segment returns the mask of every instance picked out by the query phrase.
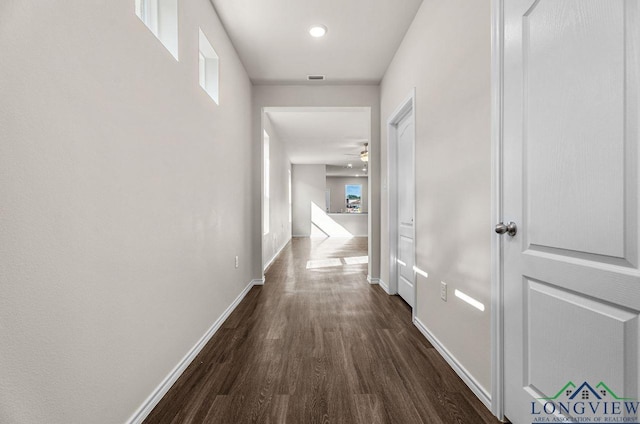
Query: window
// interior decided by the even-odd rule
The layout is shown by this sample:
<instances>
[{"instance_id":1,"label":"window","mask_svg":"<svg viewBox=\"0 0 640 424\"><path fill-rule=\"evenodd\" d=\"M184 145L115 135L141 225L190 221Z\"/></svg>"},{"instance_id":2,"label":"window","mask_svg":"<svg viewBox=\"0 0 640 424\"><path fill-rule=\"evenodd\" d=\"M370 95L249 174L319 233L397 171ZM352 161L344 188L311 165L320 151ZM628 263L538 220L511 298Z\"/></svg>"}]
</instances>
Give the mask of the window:
<instances>
[{"instance_id":1,"label":"window","mask_svg":"<svg viewBox=\"0 0 640 424\"><path fill-rule=\"evenodd\" d=\"M219 103L219 58L209 41L200 28L199 33L199 81L201 86L218 105Z\"/></svg>"},{"instance_id":2,"label":"window","mask_svg":"<svg viewBox=\"0 0 640 424\"><path fill-rule=\"evenodd\" d=\"M177 0L135 0L135 13L151 31L162 43L173 56L178 61L178 7Z\"/></svg>"},{"instance_id":3,"label":"window","mask_svg":"<svg viewBox=\"0 0 640 424\"><path fill-rule=\"evenodd\" d=\"M268 234L270 230L269 226L270 222L270 181L269 136L265 129L263 133L263 186L264 190L263 197L263 235Z\"/></svg>"},{"instance_id":4,"label":"window","mask_svg":"<svg viewBox=\"0 0 640 424\"><path fill-rule=\"evenodd\" d=\"M288 194L289 214L289 223L293 222L292 221L292 180L291 171L289 168L288 173Z\"/></svg>"},{"instance_id":5,"label":"window","mask_svg":"<svg viewBox=\"0 0 640 424\"><path fill-rule=\"evenodd\" d=\"M205 88L206 86L206 59L202 53L203 52L199 52L199 83L201 87Z\"/></svg>"},{"instance_id":6,"label":"window","mask_svg":"<svg viewBox=\"0 0 640 424\"><path fill-rule=\"evenodd\" d=\"M362 193L362 185L354 185L346 184L345 187L345 201L346 211L349 213L361 213Z\"/></svg>"}]
</instances>

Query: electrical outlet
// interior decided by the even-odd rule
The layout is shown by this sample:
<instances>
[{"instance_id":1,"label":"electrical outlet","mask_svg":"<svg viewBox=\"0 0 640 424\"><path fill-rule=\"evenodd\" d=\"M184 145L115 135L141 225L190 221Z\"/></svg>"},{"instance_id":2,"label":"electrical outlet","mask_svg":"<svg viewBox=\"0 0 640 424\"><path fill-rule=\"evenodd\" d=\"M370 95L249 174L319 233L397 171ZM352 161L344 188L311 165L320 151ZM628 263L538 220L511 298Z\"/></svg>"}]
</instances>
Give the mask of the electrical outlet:
<instances>
[{"instance_id":1,"label":"electrical outlet","mask_svg":"<svg viewBox=\"0 0 640 424\"><path fill-rule=\"evenodd\" d=\"M441 281L440 294L441 300L445 301L446 303L447 299L447 283Z\"/></svg>"},{"instance_id":2,"label":"electrical outlet","mask_svg":"<svg viewBox=\"0 0 640 424\"><path fill-rule=\"evenodd\" d=\"M239 268L239 257L237 256L235 256L235 267L236 269Z\"/></svg>"}]
</instances>

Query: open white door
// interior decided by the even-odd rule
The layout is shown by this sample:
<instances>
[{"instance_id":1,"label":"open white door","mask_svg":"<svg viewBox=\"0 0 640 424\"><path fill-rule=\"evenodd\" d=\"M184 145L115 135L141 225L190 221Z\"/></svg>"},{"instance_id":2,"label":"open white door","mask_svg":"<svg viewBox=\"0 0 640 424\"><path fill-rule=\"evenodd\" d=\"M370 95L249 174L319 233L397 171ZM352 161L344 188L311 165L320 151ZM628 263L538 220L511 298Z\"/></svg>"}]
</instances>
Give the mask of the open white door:
<instances>
[{"instance_id":1,"label":"open white door","mask_svg":"<svg viewBox=\"0 0 640 424\"><path fill-rule=\"evenodd\" d=\"M504 264L504 387L505 415L515 424L539 422L588 422L640 415L637 408L640 380L639 354L640 312L638 148L640 63L640 1L633 0L504 0L503 223L513 222L517 228L515 235L501 234ZM508 231L506 224L496 230ZM552 421L568 417L568 421Z\"/></svg>"},{"instance_id":2,"label":"open white door","mask_svg":"<svg viewBox=\"0 0 640 424\"><path fill-rule=\"evenodd\" d=\"M412 113L407 113L397 125L397 180L397 227L398 231L397 246L397 274L398 294L413 308L415 301L415 273L413 269L415 257L414 236L414 205L415 201L414 162L414 125Z\"/></svg>"},{"instance_id":3,"label":"open white door","mask_svg":"<svg viewBox=\"0 0 640 424\"><path fill-rule=\"evenodd\" d=\"M388 122L389 146L388 154L389 174L389 202L390 282L390 294L398 293L413 309L415 302L415 273L414 269L415 255L414 231L415 197L414 149L415 139L414 106L414 92L408 97L391 116Z\"/></svg>"}]
</instances>

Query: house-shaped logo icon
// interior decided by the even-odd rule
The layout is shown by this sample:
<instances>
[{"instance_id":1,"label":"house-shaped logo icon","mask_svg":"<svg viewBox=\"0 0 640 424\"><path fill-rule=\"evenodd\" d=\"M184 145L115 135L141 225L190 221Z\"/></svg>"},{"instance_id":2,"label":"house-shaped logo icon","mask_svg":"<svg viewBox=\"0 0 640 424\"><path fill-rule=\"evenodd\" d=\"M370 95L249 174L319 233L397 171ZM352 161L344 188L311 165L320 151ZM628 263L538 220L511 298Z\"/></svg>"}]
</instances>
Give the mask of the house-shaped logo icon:
<instances>
[{"instance_id":1,"label":"house-shaped logo icon","mask_svg":"<svg viewBox=\"0 0 640 424\"><path fill-rule=\"evenodd\" d=\"M617 400L621 401L634 399L630 398L619 397L602 381L595 386L595 388L585 381L579 387L571 381L570 381L552 397L544 397L538 399L545 400L558 400L562 395L570 400L579 400L583 401L596 400Z\"/></svg>"},{"instance_id":2,"label":"house-shaped logo icon","mask_svg":"<svg viewBox=\"0 0 640 424\"><path fill-rule=\"evenodd\" d=\"M595 389L585 381L578 388L574 390L572 394L569 398L571 401L577 398L580 400L591 400L594 398L598 400L603 399L596 389Z\"/></svg>"}]
</instances>

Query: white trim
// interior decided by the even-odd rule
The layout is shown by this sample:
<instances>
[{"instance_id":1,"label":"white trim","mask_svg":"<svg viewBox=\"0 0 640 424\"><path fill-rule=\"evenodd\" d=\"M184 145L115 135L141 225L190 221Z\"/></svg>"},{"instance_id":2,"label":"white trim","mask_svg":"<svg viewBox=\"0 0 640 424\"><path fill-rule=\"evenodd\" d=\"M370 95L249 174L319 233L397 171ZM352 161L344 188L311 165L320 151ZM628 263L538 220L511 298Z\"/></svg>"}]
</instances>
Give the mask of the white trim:
<instances>
[{"instance_id":1,"label":"white trim","mask_svg":"<svg viewBox=\"0 0 640 424\"><path fill-rule=\"evenodd\" d=\"M380 267L379 262L374 268L374 252L379 255L380 248L375 248L376 242L380 243L380 223L379 219L380 213L380 195L374 196L373 176L377 174L379 179L381 176L380 163L381 141L379 136L374 144L372 137L372 114L371 107L367 107L367 132L369 140L368 157L368 171L366 177L367 185L368 209L371 213L367 212L367 254L368 258L367 271L368 275L376 274L380 275ZM378 231L374 239L374 229ZM376 224L373 218L379 218ZM378 123L378 129L380 124Z\"/></svg>"},{"instance_id":2,"label":"white trim","mask_svg":"<svg viewBox=\"0 0 640 424\"><path fill-rule=\"evenodd\" d=\"M265 234L264 227L264 213L265 209L264 200L264 172L265 174L264 165L264 143L265 121L265 115L266 111L264 107L260 109L260 129L259 136L260 154L259 158L260 162L260 223L260 258L262 262L262 255L264 251L264 238Z\"/></svg>"},{"instance_id":3,"label":"white trim","mask_svg":"<svg viewBox=\"0 0 640 424\"><path fill-rule=\"evenodd\" d=\"M273 256L266 264L263 268L263 272L266 272L271 265L272 265L275 260L280 254L285 247L287 246L291 239L289 239L285 241L285 242L277 251Z\"/></svg>"},{"instance_id":4,"label":"white trim","mask_svg":"<svg viewBox=\"0 0 640 424\"><path fill-rule=\"evenodd\" d=\"M378 278L371 277L370 275L367 275L367 282L372 285L376 285L380 283L380 279Z\"/></svg>"},{"instance_id":5,"label":"white trim","mask_svg":"<svg viewBox=\"0 0 640 424\"><path fill-rule=\"evenodd\" d=\"M264 285L265 283L265 278L263 275L262 279L256 279L252 280L251 285L256 286L260 285Z\"/></svg>"},{"instance_id":6,"label":"white trim","mask_svg":"<svg viewBox=\"0 0 640 424\"><path fill-rule=\"evenodd\" d=\"M391 293L388 284L383 281L382 279L378 279L378 284L387 294L391 295Z\"/></svg>"},{"instance_id":7,"label":"white trim","mask_svg":"<svg viewBox=\"0 0 640 424\"><path fill-rule=\"evenodd\" d=\"M487 223L490 227L502 221L502 189L503 177L502 173L503 77L503 51L504 27L503 14L504 0L492 0L492 32L491 107L491 156L492 160L491 183L491 222ZM502 251L501 238L494 233L491 239L491 374L491 411L499 420L504 420L504 361L503 350L504 342L503 311L503 296Z\"/></svg>"},{"instance_id":8,"label":"white trim","mask_svg":"<svg viewBox=\"0 0 640 424\"><path fill-rule=\"evenodd\" d=\"M208 342L248 293L254 285L263 284L263 280L252 280L243 290L232 303L213 324L194 346L193 346L176 366L164 379L131 417L125 422L128 424L137 424L142 423L153 409L160 401Z\"/></svg>"},{"instance_id":9,"label":"white trim","mask_svg":"<svg viewBox=\"0 0 640 424\"><path fill-rule=\"evenodd\" d=\"M270 174L271 170L270 157L270 137L263 123L262 136L262 182L261 186L262 196L262 235L265 236L270 233L271 208L270 201L271 192L270 183Z\"/></svg>"},{"instance_id":10,"label":"white trim","mask_svg":"<svg viewBox=\"0 0 640 424\"><path fill-rule=\"evenodd\" d=\"M487 408L490 409L491 405L491 396L479 383L458 361L446 348L427 328L417 317L412 321L418 329L440 354L456 373Z\"/></svg>"}]
</instances>

